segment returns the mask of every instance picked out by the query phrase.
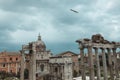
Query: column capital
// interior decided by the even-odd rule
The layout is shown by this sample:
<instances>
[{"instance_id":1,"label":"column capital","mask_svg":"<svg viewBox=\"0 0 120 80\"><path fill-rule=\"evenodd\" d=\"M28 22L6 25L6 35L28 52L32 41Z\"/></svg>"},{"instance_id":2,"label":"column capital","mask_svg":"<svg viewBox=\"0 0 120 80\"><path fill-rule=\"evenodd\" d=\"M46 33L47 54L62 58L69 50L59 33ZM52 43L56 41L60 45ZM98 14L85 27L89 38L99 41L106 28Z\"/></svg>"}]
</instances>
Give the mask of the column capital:
<instances>
[{"instance_id":1,"label":"column capital","mask_svg":"<svg viewBox=\"0 0 120 80\"><path fill-rule=\"evenodd\" d=\"M84 50L84 47L82 46L79 47L80 50Z\"/></svg>"},{"instance_id":2,"label":"column capital","mask_svg":"<svg viewBox=\"0 0 120 80\"><path fill-rule=\"evenodd\" d=\"M87 47L88 49L92 48L92 46L88 45Z\"/></svg>"},{"instance_id":3,"label":"column capital","mask_svg":"<svg viewBox=\"0 0 120 80\"><path fill-rule=\"evenodd\" d=\"M93 46L92 45L91 43L87 45L88 48Z\"/></svg>"}]
</instances>

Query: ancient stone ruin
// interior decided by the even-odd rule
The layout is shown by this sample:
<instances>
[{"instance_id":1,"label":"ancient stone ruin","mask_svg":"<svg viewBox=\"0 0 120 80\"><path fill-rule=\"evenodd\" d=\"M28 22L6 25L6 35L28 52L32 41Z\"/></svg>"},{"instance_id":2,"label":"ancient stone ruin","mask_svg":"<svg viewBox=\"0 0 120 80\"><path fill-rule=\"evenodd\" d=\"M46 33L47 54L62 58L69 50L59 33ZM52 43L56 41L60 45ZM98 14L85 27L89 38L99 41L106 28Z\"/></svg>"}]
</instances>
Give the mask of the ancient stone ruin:
<instances>
[{"instance_id":1,"label":"ancient stone ruin","mask_svg":"<svg viewBox=\"0 0 120 80\"><path fill-rule=\"evenodd\" d=\"M20 80L24 80L24 69L27 68L29 72L29 76L28 80L72 80L72 61L71 57L53 57L50 51L45 49L47 48L46 47L44 43L41 39L41 37L39 34L38 39L38 40L34 42L29 42L31 43L22 46L22 50L20 51L21 53L22 58L21 61L21 67Z\"/></svg>"},{"instance_id":2,"label":"ancient stone ruin","mask_svg":"<svg viewBox=\"0 0 120 80\"><path fill-rule=\"evenodd\" d=\"M81 68L81 72L82 80L86 80L86 76L89 76L90 78L90 80L96 80L95 77L95 70L97 74L97 80L120 80L120 78L118 66L119 63L117 63L117 53L116 55L117 48L120 48L120 43L106 40L104 38L101 34L98 34L94 35L90 38L92 39L88 39L86 38L75 41L79 44L80 53L81 57L81 65L80 63ZM87 49L88 59L89 57L88 62L88 66L85 64L84 59L85 55L84 52L85 54L85 49ZM102 62L103 66L100 66L100 56L99 58L100 54L102 57ZM108 62L109 68L107 65L106 53L108 56ZM95 61L93 58L93 53L95 53ZM88 73L88 74L86 73L87 71ZM101 78L103 77L104 79Z\"/></svg>"},{"instance_id":3,"label":"ancient stone ruin","mask_svg":"<svg viewBox=\"0 0 120 80\"><path fill-rule=\"evenodd\" d=\"M75 41L79 44L80 54L80 70L82 78L82 80L86 80L86 76L89 76L90 80L120 80L119 70L120 70L118 65L117 52L118 50L116 49L120 48L120 44L119 42L109 41L105 39L102 35L98 34L91 36L91 39L86 38ZM22 56L21 63L21 73L20 80L24 80L24 70L26 67L29 71L29 80L72 80L73 77L72 72L73 66L72 59L68 56L61 57L57 56L52 56L51 52L48 50L46 50L46 47L44 43L41 39L41 37L39 34L38 39L38 40L34 42L29 42L31 43L22 46L21 55ZM87 58L86 56L87 54Z\"/></svg>"}]
</instances>

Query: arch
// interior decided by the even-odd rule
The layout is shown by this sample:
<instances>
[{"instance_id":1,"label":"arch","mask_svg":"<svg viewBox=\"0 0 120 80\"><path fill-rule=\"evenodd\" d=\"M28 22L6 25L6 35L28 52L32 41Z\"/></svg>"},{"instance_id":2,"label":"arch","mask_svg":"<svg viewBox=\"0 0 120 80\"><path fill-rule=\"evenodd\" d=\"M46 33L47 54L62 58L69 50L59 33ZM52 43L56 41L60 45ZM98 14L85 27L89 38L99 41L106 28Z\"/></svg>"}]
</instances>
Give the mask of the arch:
<instances>
[{"instance_id":1,"label":"arch","mask_svg":"<svg viewBox=\"0 0 120 80\"><path fill-rule=\"evenodd\" d=\"M58 70L58 69L59 68L55 67L55 71L57 74Z\"/></svg>"},{"instance_id":2,"label":"arch","mask_svg":"<svg viewBox=\"0 0 120 80\"><path fill-rule=\"evenodd\" d=\"M44 64L41 64L40 67L40 68L43 73L44 69Z\"/></svg>"}]
</instances>

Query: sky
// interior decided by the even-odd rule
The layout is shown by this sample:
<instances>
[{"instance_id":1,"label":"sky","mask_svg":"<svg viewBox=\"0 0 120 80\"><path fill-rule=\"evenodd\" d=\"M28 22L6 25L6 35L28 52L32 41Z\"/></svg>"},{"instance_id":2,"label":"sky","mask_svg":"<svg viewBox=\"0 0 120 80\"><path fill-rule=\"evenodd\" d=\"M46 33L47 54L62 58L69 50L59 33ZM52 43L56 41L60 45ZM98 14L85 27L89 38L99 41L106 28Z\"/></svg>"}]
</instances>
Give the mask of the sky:
<instances>
[{"instance_id":1,"label":"sky","mask_svg":"<svg viewBox=\"0 0 120 80\"><path fill-rule=\"evenodd\" d=\"M0 0L0 51L5 51L3 50L12 51L17 51L21 50L21 46L30 42L38 40L37 39L39 32L42 38L42 39L46 45L47 49L51 51L54 55L55 54L67 51L73 51L71 52L79 53L78 45L75 41L82 38L90 38L94 34L102 34L105 38L106 39L112 41L120 41L120 34L119 36L120 30L120 0ZM80 13L76 13L70 10L71 9L78 11Z\"/></svg>"}]
</instances>

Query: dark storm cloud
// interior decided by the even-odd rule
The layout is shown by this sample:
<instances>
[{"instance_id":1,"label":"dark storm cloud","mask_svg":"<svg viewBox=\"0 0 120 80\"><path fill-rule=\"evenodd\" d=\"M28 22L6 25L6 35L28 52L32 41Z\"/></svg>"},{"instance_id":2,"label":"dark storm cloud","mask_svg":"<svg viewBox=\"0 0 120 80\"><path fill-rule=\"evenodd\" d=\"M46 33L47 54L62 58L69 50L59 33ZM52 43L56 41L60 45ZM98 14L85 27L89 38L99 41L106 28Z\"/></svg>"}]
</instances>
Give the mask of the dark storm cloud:
<instances>
[{"instance_id":1,"label":"dark storm cloud","mask_svg":"<svg viewBox=\"0 0 120 80\"><path fill-rule=\"evenodd\" d=\"M1 43L0 41L0 44L3 46L0 46L0 51L5 51L3 50L12 51L17 51L21 50L21 46L20 45L22 44L12 44L14 43L10 44L12 43L2 41Z\"/></svg>"},{"instance_id":2,"label":"dark storm cloud","mask_svg":"<svg viewBox=\"0 0 120 80\"><path fill-rule=\"evenodd\" d=\"M2 44L0 48L2 51L2 47L6 47L9 50L16 50L20 48L21 44L26 43L28 43L28 41L34 41L36 37L34 36L40 32L43 39L48 45L48 48L52 49L54 53L60 52L66 50L70 50L77 51L77 45L74 40L81 38L86 37L90 38L91 35L96 33L100 33L104 35L107 39L112 40L119 41L120 36L118 35L120 31L119 23L120 19L120 13L119 9L120 5L119 6L120 2L119 0L92 0L76 0L78 1L72 0L61 0L63 1L57 0L8 0L0 0L0 17L1 15L0 22L0 40ZM80 13L75 13L69 10L72 9L77 11ZM14 48L9 47L13 44ZM64 46L61 44L64 43Z\"/></svg>"}]
</instances>

